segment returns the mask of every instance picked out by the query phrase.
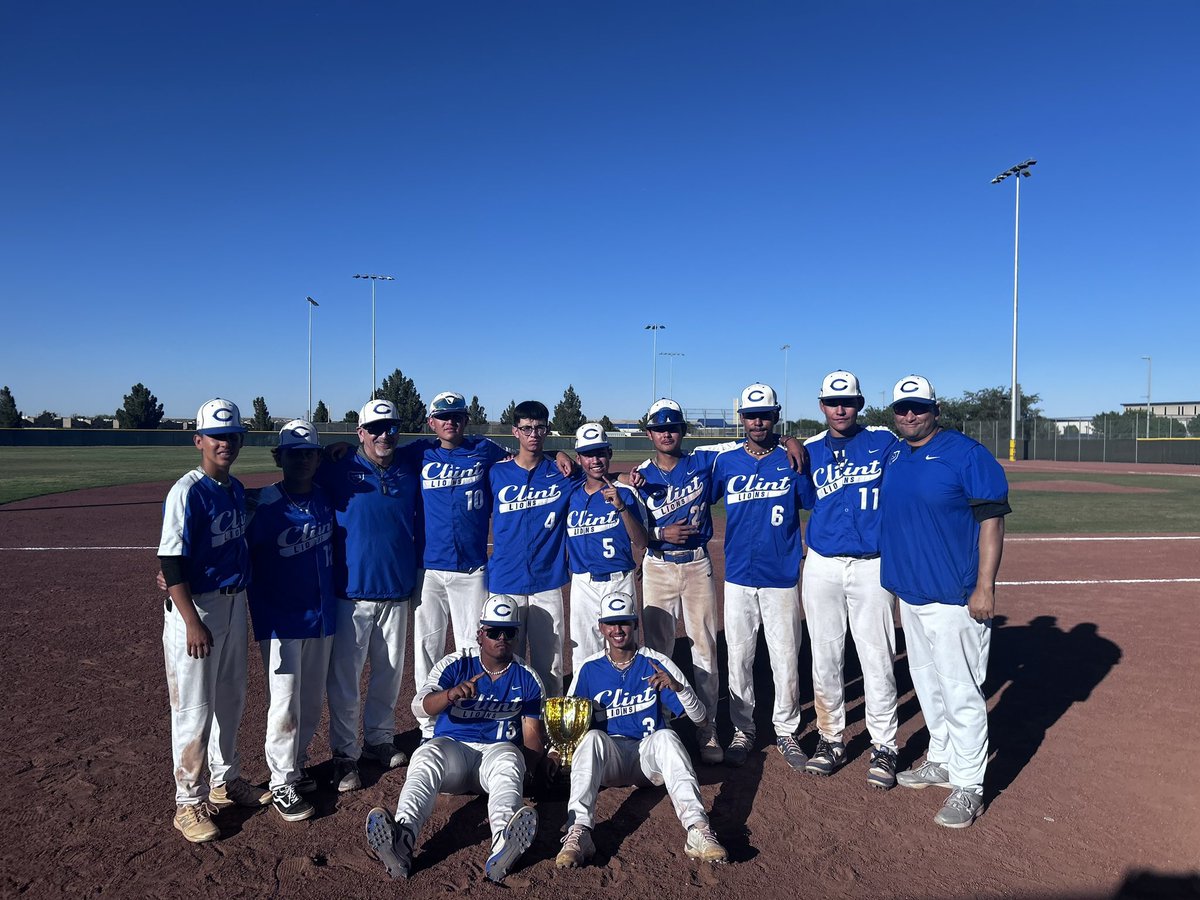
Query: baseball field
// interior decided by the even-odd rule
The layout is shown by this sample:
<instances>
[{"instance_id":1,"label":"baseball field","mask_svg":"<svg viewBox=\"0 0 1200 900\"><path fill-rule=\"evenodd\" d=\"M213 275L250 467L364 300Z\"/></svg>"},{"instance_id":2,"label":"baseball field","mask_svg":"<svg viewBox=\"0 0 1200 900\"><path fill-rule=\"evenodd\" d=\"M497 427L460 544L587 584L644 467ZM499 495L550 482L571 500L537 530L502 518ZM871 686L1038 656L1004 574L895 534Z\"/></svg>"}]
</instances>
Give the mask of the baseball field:
<instances>
[{"instance_id":1,"label":"baseball field","mask_svg":"<svg viewBox=\"0 0 1200 900\"><path fill-rule=\"evenodd\" d=\"M763 647L756 670L760 746L743 769L697 765L704 799L732 862L711 868L684 857L683 834L663 789L606 789L599 798L595 864L575 871L554 868L565 812L565 791L537 798L541 834L503 887L483 880L488 839L482 799L443 796L418 845L413 877L397 887L367 855L362 825L371 806L393 807L405 772L363 767L364 790L340 796L326 785L315 795L316 818L286 824L271 809L222 811L220 842L191 846L174 830L168 711L161 645L161 595L153 585L162 499L170 483L195 457L114 457L101 466L80 466L77 450L62 471L103 470L100 482L69 483L40 449L41 459L0 455L0 565L3 569L0 675L5 688L0 746L0 800L6 832L0 844L0 896L440 897L445 895L560 897L725 897L1021 897L1195 896L1200 875L1200 816L1189 765L1200 734L1194 687L1200 680L1200 471L1193 467L1018 462L1008 466L1012 495L988 682L991 740L985 815L970 829L948 832L930 821L945 797L941 790L873 792L865 782L867 752L857 661L848 650L849 763L827 779L792 772L768 741L771 683ZM264 684L257 646L251 646L248 701L240 739L246 776L263 784ZM901 765L921 757L927 739L899 634ZM269 458L248 451L235 470L250 486L271 483ZM411 752L418 739L407 705L398 710L400 746ZM806 714L801 745L814 748L811 685L800 679ZM319 779L328 770L324 725L311 750ZM722 518L717 516L714 564L720 578ZM688 651L681 637L674 656L689 673ZM684 721L679 732L694 751L693 727ZM806 645L799 665L803 674L810 666ZM730 734L722 702L721 738Z\"/></svg>"}]
</instances>

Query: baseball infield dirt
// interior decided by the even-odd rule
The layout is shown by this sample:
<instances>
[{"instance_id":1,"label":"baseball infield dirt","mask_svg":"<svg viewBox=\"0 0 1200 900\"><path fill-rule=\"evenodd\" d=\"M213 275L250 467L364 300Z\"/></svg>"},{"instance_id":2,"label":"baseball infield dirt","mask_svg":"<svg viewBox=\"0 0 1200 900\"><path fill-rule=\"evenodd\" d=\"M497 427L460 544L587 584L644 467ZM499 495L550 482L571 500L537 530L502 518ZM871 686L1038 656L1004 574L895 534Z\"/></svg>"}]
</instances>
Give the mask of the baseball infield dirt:
<instances>
[{"instance_id":1,"label":"baseball infield dirt","mask_svg":"<svg viewBox=\"0 0 1200 900\"><path fill-rule=\"evenodd\" d=\"M270 809L220 813L221 841L193 847L173 829L168 709L161 648L161 596L153 584L161 502L168 484L90 490L1 506L3 735L0 739L0 802L6 831L0 845L0 894L7 896L439 897L447 895L559 897L653 896L659 900L705 896L760 900L765 897L1019 897L1198 896L1200 824L1190 764L1200 736L1193 686L1200 682L1199 541L1180 537L1093 540L1015 536L1006 547L988 684L993 755L988 772L985 815L969 830L948 832L931 823L945 793L939 790L875 792L867 787L860 679L852 651L848 663L849 763L827 780L790 771L768 741L770 679L763 648L758 669L761 746L744 768L698 766L703 795L732 862L715 868L684 857L684 835L662 790L609 789L600 794L594 865L573 871L553 867L565 811L565 792L539 799L540 837L502 888L483 880L487 841L484 802L476 797L442 797L419 843L413 877L393 885L366 852L362 827L370 806L393 807L406 771L363 767L365 789L341 797L326 785L315 796L319 815L304 823L286 824ZM247 709L239 741L247 776L265 783L263 678L257 648L251 647ZM919 757L927 740L902 654L898 663L902 765ZM405 702L398 713L401 746L411 752L418 738ZM813 749L811 686L801 679L806 712L802 746ZM312 747L318 777L328 775L324 726ZM679 730L694 751L694 730L686 722ZM682 638L675 657L690 671ZM722 708L722 738L730 729Z\"/></svg>"}]
</instances>

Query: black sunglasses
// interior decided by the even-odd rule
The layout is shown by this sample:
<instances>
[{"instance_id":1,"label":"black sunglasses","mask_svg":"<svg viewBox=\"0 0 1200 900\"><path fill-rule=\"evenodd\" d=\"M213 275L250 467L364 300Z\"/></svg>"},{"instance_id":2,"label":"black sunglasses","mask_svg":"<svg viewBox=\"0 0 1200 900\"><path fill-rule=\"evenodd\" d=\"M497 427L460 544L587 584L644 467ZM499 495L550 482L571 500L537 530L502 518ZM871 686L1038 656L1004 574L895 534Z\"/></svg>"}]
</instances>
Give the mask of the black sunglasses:
<instances>
[{"instance_id":1,"label":"black sunglasses","mask_svg":"<svg viewBox=\"0 0 1200 900\"><path fill-rule=\"evenodd\" d=\"M511 642L516 638L518 629L514 627L491 627L482 629L484 634L489 640L497 641L503 638Z\"/></svg>"},{"instance_id":2,"label":"black sunglasses","mask_svg":"<svg viewBox=\"0 0 1200 900\"><path fill-rule=\"evenodd\" d=\"M933 411L933 406L928 404L904 401L893 404L894 413L898 415L905 415L911 412L918 415Z\"/></svg>"},{"instance_id":3,"label":"black sunglasses","mask_svg":"<svg viewBox=\"0 0 1200 900\"><path fill-rule=\"evenodd\" d=\"M384 435L395 436L399 431L398 424L385 422L374 422L362 427L370 434L376 437Z\"/></svg>"}]
</instances>

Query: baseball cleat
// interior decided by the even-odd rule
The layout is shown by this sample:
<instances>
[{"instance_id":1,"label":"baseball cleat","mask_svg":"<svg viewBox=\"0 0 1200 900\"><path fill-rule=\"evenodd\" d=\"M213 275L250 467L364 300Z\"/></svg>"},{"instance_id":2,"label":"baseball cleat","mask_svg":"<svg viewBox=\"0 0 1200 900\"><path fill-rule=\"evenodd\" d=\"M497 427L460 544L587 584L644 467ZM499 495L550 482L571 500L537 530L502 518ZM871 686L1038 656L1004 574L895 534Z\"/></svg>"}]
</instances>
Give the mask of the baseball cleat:
<instances>
[{"instance_id":1,"label":"baseball cleat","mask_svg":"<svg viewBox=\"0 0 1200 900\"><path fill-rule=\"evenodd\" d=\"M733 767L740 767L745 764L749 754L753 749L755 734L735 730L734 736L724 754L726 763Z\"/></svg>"},{"instance_id":2,"label":"baseball cleat","mask_svg":"<svg viewBox=\"0 0 1200 900\"><path fill-rule=\"evenodd\" d=\"M594 856L595 847L591 834L591 830L581 825L572 825L568 830L562 841L563 846L556 858L556 866L560 868L573 868L583 866Z\"/></svg>"},{"instance_id":3,"label":"baseball cleat","mask_svg":"<svg viewBox=\"0 0 1200 900\"><path fill-rule=\"evenodd\" d=\"M485 874L488 879L496 883L502 883L511 868L519 858L532 844L537 832L538 818L536 811L529 806L522 806L512 817L502 832L493 839L492 852L485 864Z\"/></svg>"},{"instance_id":4,"label":"baseball cleat","mask_svg":"<svg viewBox=\"0 0 1200 900\"><path fill-rule=\"evenodd\" d=\"M796 770L804 770L809 758L803 752L794 736L790 736L778 737L776 741L777 748L790 767Z\"/></svg>"},{"instance_id":5,"label":"baseball cleat","mask_svg":"<svg viewBox=\"0 0 1200 900\"><path fill-rule=\"evenodd\" d=\"M295 784L286 784L271 790L273 807L285 821L293 822L305 820L315 814L315 809L309 802L302 797L296 788Z\"/></svg>"},{"instance_id":6,"label":"baseball cleat","mask_svg":"<svg viewBox=\"0 0 1200 900\"><path fill-rule=\"evenodd\" d=\"M189 842L200 843L211 841L219 837L219 828L212 820L212 815L215 810L205 801L193 804L179 804L173 822L174 826Z\"/></svg>"},{"instance_id":7,"label":"baseball cleat","mask_svg":"<svg viewBox=\"0 0 1200 900\"><path fill-rule=\"evenodd\" d=\"M389 742L377 744L364 744L362 755L367 758L377 762L386 769L393 769L405 765L408 760L406 754L395 748L393 744Z\"/></svg>"},{"instance_id":8,"label":"baseball cleat","mask_svg":"<svg viewBox=\"0 0 1200 900\"><path fill-rule=\"evenodd\" d=\"M219 810L236 804L243 807L254 808L268 805L272 800L272 794L270 790L252 786L241 777L237 777L230 781L213 787L210 791L209 802Z\"/></svg>"},{"instance_id":9,"label":"baseball cleat","mask_svg":"<svg viewBox=\"0 0 1200 900\"><path fill-rule=\"evenodd\" d=\"M361 778L356 761L345 757L334 757L333 762L333 783L339 793L344 793L359 790L362 786Z\"/></svg>"},{"instance_id":10,"label":"baseball cleat","mask_svg":"<svg viewBox=\"0 0 1200 900\"><path fill-rule=\"evenodd\" d=\"M706 823L701 825L695 825L688 829L685 850L686 855L691 858L713 863L723 863L727 861L727 851L719 842L710 826Z\"/></svg>"},{"instance_id":11,"label":"baseball cleat","mask_svg":"<svg viewBox=\"0 0 1200 900\"><path fill-rule=\"evenodd\" d=\"M845 761L846 753L844 744L840 741L831 741L821 738L818 742L816 749L804 768L806 772L820 776L828 776Z\"/></svg>"},{"instance_id":12,"label":"baseball cleat","mask_svg":"<svg viewBox=\"0 0 1200 900\"><path fill-rule=\"evenodd\" d=\"M415 833L405 824L397 826L391 814L382 808L376 807L370 810L366 822L366 836L369 849L372 855L384 865L391 879L408 878L411 868L412 854L415 841Z\"/></svg>"},{"instance_id":13,"label":"baseball cleat","mask_svg":"<svg viewBox=\"0 0 1200 900\"><path fill-rule=\"evenodd\" d=\"M896 773L897 763L897 755L895 751L886 747L875 747L871 753L867 781L869 786L882 790L888 790L895 786L897 781Z\"/></svg>"},{"instance_id":14,"label":"baseball cleat","mask_svg":"<svg viewBox=\"0 0 1200 900\"><path fill-rule=\"evenodd\" d=\"M959 829L969 827L983 812L983 799L981 794L962 788L955 788L934 818L935 823L943 827Z\"/></svg>"},{"instance_id":15,"label":"baseball cleat","mask_svg":"<svg viewBox=\"0 0 1200 900\"><path fill-rule=\"evenodd\" d=\"M898 784L906 788L921 789L931 786L949 788L953 787L949 781L948 771L943 764L927 761L920 766L898 774L896 778Z\"/></svg>"},{"instance_id":16,"label":"baseball cleat","mask_svg":"<svg viewBox=\"0 0 1200 900\"><path fill-rule=\"evenodd\" d=\"M700 726L697 731L697 739L699 746L699 754L701 762L711 765L719 764L724 761L725 754L719 743L714 726Z\"/></svg>"}]
</instances>

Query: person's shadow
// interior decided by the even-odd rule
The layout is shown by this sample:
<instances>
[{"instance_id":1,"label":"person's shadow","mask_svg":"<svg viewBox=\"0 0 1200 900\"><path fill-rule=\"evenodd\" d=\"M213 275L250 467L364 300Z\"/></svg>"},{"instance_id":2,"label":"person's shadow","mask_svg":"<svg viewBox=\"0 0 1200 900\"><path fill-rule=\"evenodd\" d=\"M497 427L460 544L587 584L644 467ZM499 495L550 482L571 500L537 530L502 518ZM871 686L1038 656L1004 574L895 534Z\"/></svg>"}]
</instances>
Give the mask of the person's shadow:
<instances>
[{"instance_id":1,"label":"person's shadow","mask_svg":"<svg viewBox=\"0 0 1200 900\"><path fill-rule=\"evenodd\" d=\"M1076 703L1085 701L1123 656L1119 646L1098 634L1098 626L1091 622L1078 624L1069 631L1060 630L1055 616L1038 616L1023 626L1009 626L1007 616L996 616L993 621L988 674L983 687L985 698L999 696L988 717L990 758L984 784L985 799L989 802L1009 787L1025 766L1032 760L1050 728ZM928 745L928 732L923 728L907 741L904 757L917 760Z\"/></svg>"}]
</instances>

